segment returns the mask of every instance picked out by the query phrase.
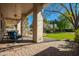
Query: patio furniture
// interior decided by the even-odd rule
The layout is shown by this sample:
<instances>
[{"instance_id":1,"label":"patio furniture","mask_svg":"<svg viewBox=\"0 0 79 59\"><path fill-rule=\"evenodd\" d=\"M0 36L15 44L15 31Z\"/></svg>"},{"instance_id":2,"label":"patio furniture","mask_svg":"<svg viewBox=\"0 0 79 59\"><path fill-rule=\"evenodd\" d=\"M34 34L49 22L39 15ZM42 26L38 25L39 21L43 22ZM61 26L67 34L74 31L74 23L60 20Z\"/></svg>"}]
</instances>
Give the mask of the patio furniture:
<instances>
[{"instance_id":1,"label":"patio furniture","mask_svg":"<svg viewBox=\"0 0 79 59\"><path fill-rule=\"evenodd\" d=\"M21 35L18 35L18 31L8 31L8 34L10 38L11 39L16 42L19 38L23 38L22 37Z\"/></svg>"},{"instance_id":2,"label":"patio furniture","mask_svg":"<svg viewBox=\"0 0 79 59\"><path fill-rule=\"evenodd\" d=\"M17 33L17 31L9 31L8 34L10 38L11 39L16 42L18 38Z\"/></svg>"}]
</instances>

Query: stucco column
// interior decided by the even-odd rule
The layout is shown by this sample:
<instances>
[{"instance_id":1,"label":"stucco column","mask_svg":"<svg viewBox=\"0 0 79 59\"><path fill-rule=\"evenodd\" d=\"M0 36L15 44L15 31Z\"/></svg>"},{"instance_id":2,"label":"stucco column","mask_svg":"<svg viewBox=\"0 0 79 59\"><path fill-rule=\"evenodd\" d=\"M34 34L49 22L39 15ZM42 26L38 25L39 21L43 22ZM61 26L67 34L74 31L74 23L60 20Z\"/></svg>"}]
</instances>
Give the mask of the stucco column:
<instances>
[{"instance_id":1,"label":"stucco column","mask_svg":"<svg viewBox=\"0 0 79 59\"><path fill-rule=\"evenodd\" d=\"M2 21L0 17L0 40L2 40Z\"/></svg>"},{"instance_id":2,"label":"stucco column","mask_svg":"<svg viewBox=\"0 0 79 59\"><path fill-rule=\"evenodd\" d=\"M4 33L5 27L5 23L4 18L2 18L4 19L0 18L0 40L2 40Z\"/></svg>"},{"instance_id":3,"label":"stucco column","mask_svg":"<svg viewBox=\"0 0 79 59\"><path fill-rule=\"evenodd\" d=\"M28 26L27 19L24 15L21 20L21 32L22 36L27 36L28 34L28 29L27 24Z\"/></svg>"},{"instance_id":4,"label":"stucco column","mask_svg":"<svg viewBox=\"0 0 79 59\"><path fill-rule=\"evenodd\" d=\"M17 24L17 26L18 34L21 35L21 19Z\"/></svg>"},{"instance_id":5,"label":"stucco column","mask_svg":"<svg viewBox=\"0 0 79 59\"><path fill-rule=\"evenodd\" d=\"M41 11L38 11L40 6L36 5L34 5L33 14L33 41L36 42L42 42L43 40L43 18L41 14Z\"/></svg>"}]
</instances>

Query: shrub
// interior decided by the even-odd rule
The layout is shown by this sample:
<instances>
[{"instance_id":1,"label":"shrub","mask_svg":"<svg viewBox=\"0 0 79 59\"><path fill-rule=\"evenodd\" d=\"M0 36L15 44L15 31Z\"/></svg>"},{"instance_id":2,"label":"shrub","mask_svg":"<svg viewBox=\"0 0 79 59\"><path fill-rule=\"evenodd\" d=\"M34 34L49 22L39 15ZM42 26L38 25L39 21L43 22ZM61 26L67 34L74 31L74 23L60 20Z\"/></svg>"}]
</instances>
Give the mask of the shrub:
<instances>
[{"instance_id":1,"label":"shrub","mask_svg":"<svg viewBox=\"0 0 79 59\"><path fill-rule=\"evenodd\" d=\"M79 43L79 27L76 31L75 29L75 33L76 37L75 38L75 42Z\"/></svg>"},{"instance_id":2,"label":"shrub","mask_svg":"<svg viewBox=\"0 0 79 59\"><path fill-rule=\"evenodd\" d=\"M47 33L50 33L50 29L45 29L46 34Z\"/></svg>"}]
</instances>

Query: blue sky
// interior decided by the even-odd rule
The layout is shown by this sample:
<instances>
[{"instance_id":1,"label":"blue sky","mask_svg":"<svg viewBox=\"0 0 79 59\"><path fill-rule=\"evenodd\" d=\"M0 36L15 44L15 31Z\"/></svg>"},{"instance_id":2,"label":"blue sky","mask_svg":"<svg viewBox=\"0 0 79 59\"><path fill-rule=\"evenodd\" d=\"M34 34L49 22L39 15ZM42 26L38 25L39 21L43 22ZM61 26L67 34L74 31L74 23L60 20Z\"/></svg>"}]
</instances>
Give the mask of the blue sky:
<instances>
[{"instance_id":1,"label":"blue sky","mask_svg":"<svg viewBox=\"0 0 79 59\"><path fill-rule=\"evenodd\" d=\"M45 17L47 20L55 20L55 19L58 19L58 16L60 15L59 13L52 13L48 11L46 11L42 13L44 14ZM66 10L59 5L59 4L49 4L49 6L47 7L47 9L53 9L53 8L57 10L58 9L59 10L63 13ZM28 17L28 23L29 23L29 25L32 24L32 21L33 21L33 16L31 15ZM68 9L69 9L69 4L65 4L65 6L67 6ZM72 7L74 8L74 3ZM48 17L47 14L50 14ZM45 13L46 13L46 16ZM78 5L79 6L79 5ZM59 8L58 7L59 7ZM46 10L46 9L45 9ZM51 13L51 14L50 13Z\"/></svg>"},{"instance_id":2,"label":"blue sky","mask_svg":"<svg viewBox=\"0 0 79 59\"><path fill-rule=\"evenodd\" d=\"M52 20L57 19L57 14L53 14L48 17L47 16L47 20ZM31 14L28 18L28 22L29 26L31 23L32 25L33 17Z\"/></svg>"},{"instance_id":3,"label":"blue sky","mask_svg":"<svg viewBox=\"0 0 79 59\"><path fill-rule=\"evenodd\" d=\"M29 16L28 17L28 24L31 25L33 20L33 16L31 15Z\"/></svg>"},{"instance_id":4,"label":"blue sky","mask_svg":"<svg viewBox=\"0 0 79 59\"><path fill-rule=\"evenodd\" d=\"M44 17L48 20L53 20L58 19L59 14L55 13L54 13L49 16ZM31 14L28 18L28 22L29 26L31 23L32 25L33 17ZM51 8L53 7L51 6L50 6ZM47 13L49 13L48 11ZM64 10L64 9L63 8L63 10Z\"/></svg>"}]
</instances>

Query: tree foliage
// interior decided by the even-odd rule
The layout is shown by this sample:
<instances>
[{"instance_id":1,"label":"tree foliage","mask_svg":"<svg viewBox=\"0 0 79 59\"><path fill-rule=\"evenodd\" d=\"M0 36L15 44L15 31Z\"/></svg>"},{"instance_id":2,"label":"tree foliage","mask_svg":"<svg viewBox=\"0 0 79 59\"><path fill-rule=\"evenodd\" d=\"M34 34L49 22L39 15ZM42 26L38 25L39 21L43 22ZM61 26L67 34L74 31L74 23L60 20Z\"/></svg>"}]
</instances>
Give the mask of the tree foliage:
<instances>
[{"instance_id":1,"label":"tree foliage","mask_svg":"<svg viewBox=\"0 0 79 59\"><path fill-rule=\"evenodd\" d=\"M54 3L52 4L48 4L50 5L46 8L44 8L43 12L43 16L44 18L51 15L53 13L61 14L63 16L72 23L75 29L79 28L79 23L78 25L79 21L79 4L77 3L63 3L65 4L61 3L57 4L58 3ZM65 10L67 13L68 14L64 14Z\"/></svg>"},{"instance_id":2,"label":"tree foliage","mask_svg":"<svg viewBox=\"0 0 79 59\"><path fill-rule=\"evenodd\" d=\"M59 21L57 21L57 26L58 26L60 30L69 29L74 29L72 23L63 16L61 15L58 17Z\"/></svg>"}]
</instances>

